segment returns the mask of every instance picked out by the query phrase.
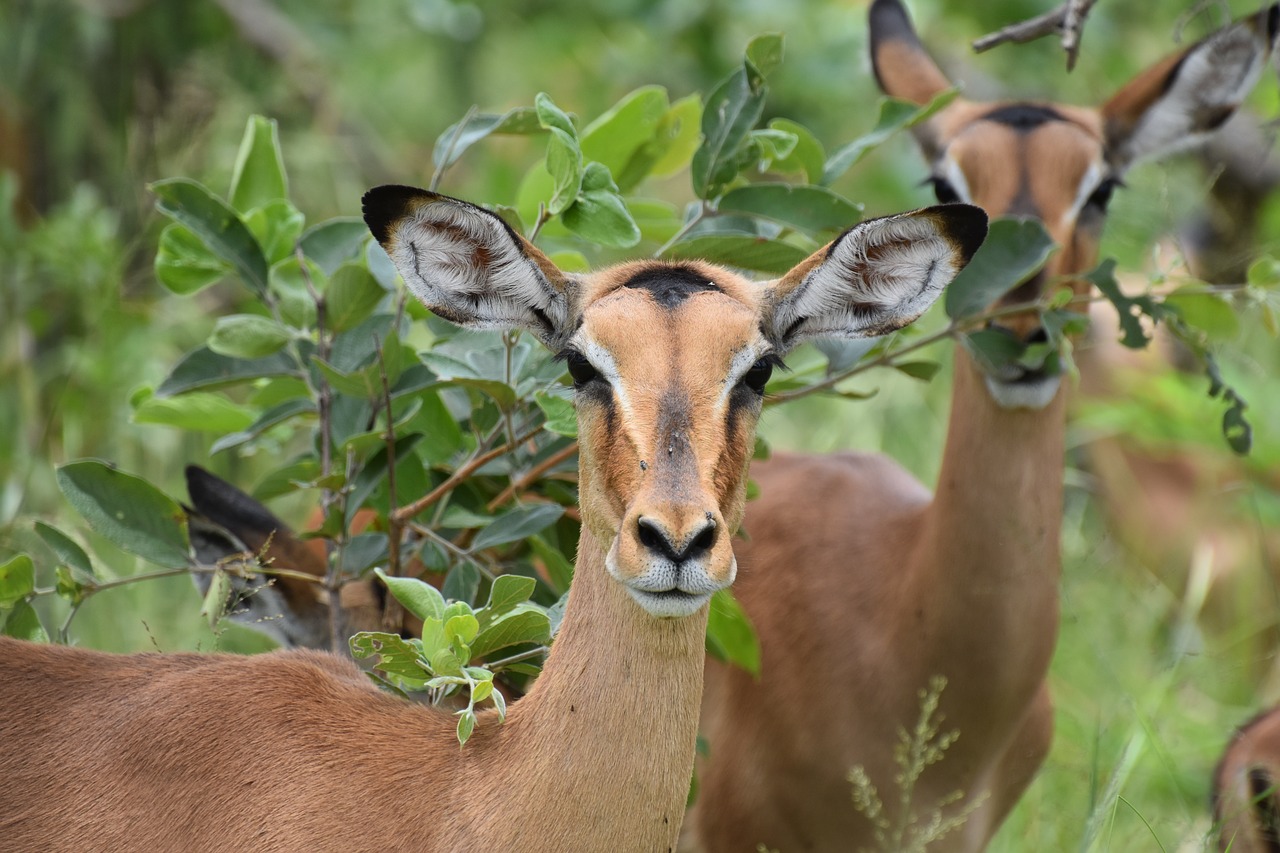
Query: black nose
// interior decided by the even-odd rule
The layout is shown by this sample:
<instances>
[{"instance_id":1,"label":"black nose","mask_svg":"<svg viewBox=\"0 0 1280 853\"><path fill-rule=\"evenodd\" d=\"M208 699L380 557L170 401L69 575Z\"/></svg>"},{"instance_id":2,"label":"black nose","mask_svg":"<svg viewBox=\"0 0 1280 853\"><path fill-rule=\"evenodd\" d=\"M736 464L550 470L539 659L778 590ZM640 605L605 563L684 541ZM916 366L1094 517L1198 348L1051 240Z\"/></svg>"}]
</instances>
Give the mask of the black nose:
<instances>
[{"instance_id":1,"label":"black nose","mask_svg":"<svg viewBox=\"0 0 1280 853\"><path fill-rule=\"evenodd\" d=\"M653 519L642 517L638 520L638 537L642 545L649 550L661 555L677 564L699 557L710 549L716 541L717 529L714 521L708 518L703 525L680 546L673 542L671 535L664 525Z\"/></svg>"}]
</instances>

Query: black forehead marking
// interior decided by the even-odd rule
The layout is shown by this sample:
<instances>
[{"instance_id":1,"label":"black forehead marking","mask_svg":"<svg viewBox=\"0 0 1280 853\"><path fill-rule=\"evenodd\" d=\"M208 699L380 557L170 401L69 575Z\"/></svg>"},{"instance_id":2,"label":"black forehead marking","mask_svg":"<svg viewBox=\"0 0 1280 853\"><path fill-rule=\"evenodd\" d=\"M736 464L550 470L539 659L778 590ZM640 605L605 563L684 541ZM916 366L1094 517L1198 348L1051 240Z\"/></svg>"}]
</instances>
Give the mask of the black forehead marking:
<instances>
[{"instance_id":1,"label":"black forehead marking","mask_svg":"<svg viewBox=\"0 0 1280 853\"><path fill-rule=\"evenodd\" d=\"M1018 132L1026 132L1036 128L1043 124L1056 121L1068 121L1065 117L1051 107L1037 104L1018 103L998 107L982 116L984 120L1003 124Z\"/></svg>"},{"instance_id":2,"label":"black forehead marking","mask_svg":"<svg viewBox=\"0 0 1280 853\"><path fill-rule=\"evenodd\" d=\"M647 290L658 304L668 309L673 309L695 293L703 291L720 291L718 285L696 269L682 266L660 266L644 270L623 283L622 287Z\"/></svg>"}]
</instances>

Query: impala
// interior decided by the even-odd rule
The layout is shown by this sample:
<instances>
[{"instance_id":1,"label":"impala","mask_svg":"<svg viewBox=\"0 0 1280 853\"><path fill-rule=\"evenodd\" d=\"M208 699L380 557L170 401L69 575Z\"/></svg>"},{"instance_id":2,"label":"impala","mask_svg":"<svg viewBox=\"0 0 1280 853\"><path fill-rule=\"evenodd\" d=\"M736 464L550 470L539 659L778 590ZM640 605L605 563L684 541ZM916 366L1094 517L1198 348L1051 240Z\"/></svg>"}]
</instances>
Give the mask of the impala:
<instances>
[{"instance_id":1,"label":"impala","mask_svg":"<svg viewBox=\"0 0 1280 853\"><path fill-rule=\"evenodd\" d=\"M926 310L986 235L986 215L971 206L946 206L860 223L775 282L760 285L706 263L632 262L582 276L566 274L490 212L431 192L386 186L365 195L365 220L413 292L441 317L476 328L525 328L565 359L574 382L579 421L582 530L570 600L543 674L502 725L489 716L460 751L449 714L379 693L348 660L310 650L281 651L255 657L148 654L122 656L0 639L0 836L6 849L541 850L670 850L676 842L693 765L708 599L733 581L737 568L730 541L743 516L746 474L766 379L781 353L815 335L864 336L899 328ZM784 575L796 562L787 556L775 574Z\"/></svg>"},{"instance_id":2,"label":"impala","mask_svg":"<svg viewBox=\"0 0 1280 853\"><path fill-rule=\"evenodd\" d=\"M1213 775L1211 805L1220 850L1235 853L1273 853L1280 849L1280 722L1280 708L1270 708L1242 726L1228 745Z\"/></svg>"},{"instance_id":3,"label":"impala","mask_svg":"<svg viewBox=\"0 0 1280 853\"><path fill-rule=\"evenodd\" d=\"M928 824L934 813L965 823L929 850L982 850L1042 764L1052 737L1052 709L1046 677L1057 634L1065 406L1060 374L1047 370L986 373L962 350L956 352L951 412L938 483L933 494L895 463L879 455L777 455L751 469L762 495L748 511L736 594L757 628L762 648L761 678L713 662L708 667L702 719L710 755L699 763L700 793L687 825L706 851L879 849L871 819L853 807L849 774L858 765L880 792L889 825ZM1091 268L1108 199L1133 161L1173 148L1227 118L1264 69L1277 25L1277 7L1230 27L1141 73L1098 109L1035 102L980 103L959 98L915 130L939 201L970 201L994 215L1014 214L1039 218L1061 248L1045 266L1002 301L1006 305L1033 301L1052 280ZM870 9L871 56L876 77L885 93L923 105L952 85L924 50L899 0L875 0ZM941 761L926 768L915 786L909 814L901 814L894 750L900 729L912 730L921 712L921 694L938 675L947 679L939 710L943 730L960 733ZM1002 317L996 327L1023 342L1045 339L1036 311ZM1088 283L1076 280L1069 286L1082 295ZM796 567L788 572L771 571L782 562Z\"/></svg>"}]
</instances>

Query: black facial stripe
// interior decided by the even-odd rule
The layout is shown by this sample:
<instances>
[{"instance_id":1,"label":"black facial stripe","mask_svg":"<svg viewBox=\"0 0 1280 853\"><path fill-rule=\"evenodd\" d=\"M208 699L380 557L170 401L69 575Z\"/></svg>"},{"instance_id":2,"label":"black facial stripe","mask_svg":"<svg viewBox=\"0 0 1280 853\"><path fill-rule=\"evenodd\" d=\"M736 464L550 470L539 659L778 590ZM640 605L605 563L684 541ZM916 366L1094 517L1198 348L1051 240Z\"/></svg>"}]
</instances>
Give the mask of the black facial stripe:
<instances>
[{"instance_id":1,"label":"black facial stripe","mask_svg":"<svg viewBox=\"0 0 1280 853\"><path fill-rule=\"evenodd\" d=\"M692 268L681 266L662 266L644 270L626 282L622 286L627 288L648 290L658 304L667 309L673 309L696 292L707 291L720 291L719 287L700 272Z\"/></svg>"}]
</instances>

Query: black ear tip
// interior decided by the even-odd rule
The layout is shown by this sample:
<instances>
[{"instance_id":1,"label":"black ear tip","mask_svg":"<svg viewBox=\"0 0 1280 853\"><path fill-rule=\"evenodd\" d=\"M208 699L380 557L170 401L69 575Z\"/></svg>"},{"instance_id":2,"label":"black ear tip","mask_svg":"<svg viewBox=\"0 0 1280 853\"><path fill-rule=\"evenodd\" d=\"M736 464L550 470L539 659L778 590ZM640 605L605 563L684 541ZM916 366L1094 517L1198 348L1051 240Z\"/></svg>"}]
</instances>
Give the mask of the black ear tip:
<instances>
[{"instance_id":1,"label":"black ear tip","mask_svg":"<svg viewBox=\"0 0 1280 853\"><path fill-rule=\"evenodd\" d=\"M399 185L385 185L371 189L365 193L362 199L362 210L364 221L377 241L384 246L390 234L391 227L405 215L411 211L415 200L432 198L434 194L421 189Z\"/></svg>"},{"instance_id":2,"label":"black ear tip","mask_svg":"<svg viewBox=\"0 0 1280 853\"><path fill-rule=\"evenodd\" d=\"M989 219L987 213L981 208L974 205L959 203L938 206L938 210L942 211L946 219L947 233L958 244L966 264L971 260L986 238Z\"/></svg>"},{"instance_id":3,"label":"black ear tip","mask_svg":"<svg viewBox=\"0 0 1280 853\"><path fill-rule=\"evenodd\" d=\"M1274 43L1280 30L1280 3L1276 3L1267 8L1263 14L1263 19L1265 23L1267 39L1269 43Z\"/></svg>"},{"instance_id":4,"label":"black ear tip","mask_svg":"<svg viewBox=\"0 0 1280 853\"><path fill-rule=\"evenodd\" d=\"M904 39L914 42L918 40L908 12L899 0L874 0L868 13L869 29L871 34L873 47L878 42L896 39Z\"/></svg>"}]
</instances>

